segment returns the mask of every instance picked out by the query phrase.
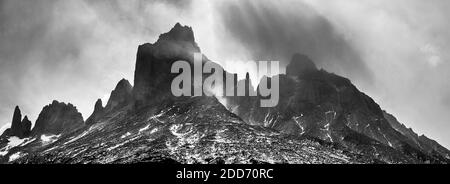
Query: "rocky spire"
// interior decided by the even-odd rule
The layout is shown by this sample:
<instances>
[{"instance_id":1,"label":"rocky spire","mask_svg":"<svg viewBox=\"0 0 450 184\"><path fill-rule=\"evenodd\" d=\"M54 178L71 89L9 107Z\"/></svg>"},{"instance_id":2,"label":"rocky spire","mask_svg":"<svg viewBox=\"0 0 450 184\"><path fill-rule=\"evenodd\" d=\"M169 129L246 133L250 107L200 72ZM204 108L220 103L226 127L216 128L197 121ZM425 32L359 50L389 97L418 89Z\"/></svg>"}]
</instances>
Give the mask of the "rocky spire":
<instances>
[{"instance_id":1,"label":"rocky spire","mask_svg":"<svg viewBox=\"0 0 450 184\"><path fill-rule=\"evenodd\" d=\"M26 115L22 121L22 115L19 107L17 106L16 106L14 111L13 118L11 124L11 128L6 129L3 133L2 136L15 136L20 138L24 138L29 136L30 135L31 125L31 121L29 121L27 116Z\"/></svg>"},{"instance_id":2,"label":"rocky spire","mask_svg":"<svg viewBox=\"0 0 450 184\"><path fill-rule=\"evenodd\" d=\"M105 113L105 109L102 104L102 100L100 99L98 99L95 104L93 113L92 114L86 121L85 124L87 125L91 125L96 123Z\"/></svg>"},{"instance_id":3,"label":"rocky spire","mask_svg":"<svg viewBox=\"0 0 450 184\"><path fill-rule=\"evenodd\" d=\"M20 131L21 127L22 127L21 124L22 117L20 109L18 106L16 106L14 112L12 121L11 126L11 130L13 134L14 132L14 134Z\"/></svg>"},{"instance_id":4,"label":"rocky spire","mask_svg":"<svg viewBox=\"0 0 450 184\"><path fill-rule=\"evenodd\" d=\"M22 137L28 137L31 133L31 128L32 124L30 120L29 120L27 116L25 116L21 123L22 129L21 134L22 132Z\"/></svg>"},{"instance_id":5,"label":"rocky spire","mask_svg":"<svg viewBox=\"0 0 450 184\"><path fill-rule=\"evenodd\" d=\"M112 111L120 109L129 105L132 104L133 100L133 96L132 94L133 88L129 81L125 79L121 79L118 83L113 91L111 92L110 97L105 107L104 108L102 104L103 104L101 99L98 99L96 103L95 104L94 110L90 117L86 120L86 125L91 125L96 123L108 113Z\"/></svg>"},{"instance_id":6,"label":"rocky spire","mask_svg":"<svg viewBox=\"0 0 450 184\"><path fill-rule=\"evenodd\" d=\"M105 108L105 112L108 112L118 108L120 108L130 104L132 101L132 92L133 88L129 81L125 79L122 79L116 86L114 90L112 91L109 99Z\"/></svg>"},{"instance_id":7,"label":"rocky spire","mask_svg":"<svg viewBox=\"0 0 450 184\"><path fill-rule=\"evenodd\" d=\"M103 109L102 100L100 99L98 99L95 104L94 108L94 112L97 111L102 111Z\"/></svg>"},{"instance_id":8,"label":"rocky spire","mask_svg":"<svg viewBox=\"0 0 450 184\"><path fill-rule=\"evenodd\" d=\"M290 63L286 68L286 74L291 76L295 76L301 74L317 71L318 70L316 66L312 60L307 56L302 54L298 54L298 53L294 55Z\"/></svg>"},{"instance_id":9,"label":"rocky spire","mask_svg":"<svg viewBox=\"0 0 450 184\"><path fill-rule=\"evenodd\" d=\"M76 107L71 104L67 104L56 101L51 102L53 103L44 107L40 114L32 131L31 135L53 134L55 135L63 133L67 133L81 127L84 123L82 115L77 111Z\"/></svg>"}]
</instances>

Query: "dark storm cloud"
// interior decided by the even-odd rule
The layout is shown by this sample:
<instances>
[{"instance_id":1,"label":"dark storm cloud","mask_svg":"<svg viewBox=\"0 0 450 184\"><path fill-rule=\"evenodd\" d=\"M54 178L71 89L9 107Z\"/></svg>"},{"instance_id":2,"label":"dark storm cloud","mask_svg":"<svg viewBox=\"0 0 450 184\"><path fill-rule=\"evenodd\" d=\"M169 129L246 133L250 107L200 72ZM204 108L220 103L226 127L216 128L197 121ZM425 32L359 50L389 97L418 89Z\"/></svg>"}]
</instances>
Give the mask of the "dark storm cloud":
<instances>
[{"instance_id":1,"label":"dark storm cloud","mask_svg":"<svg viewBox=\"0 0 450 184\"><path fill-rule=\"evenodd\" d=\"M321 16L311 8L301 2L293 2L257 1L244 0L237 3L224 3L219 11L223 20L224 26L229 32L231 36L241 43L251 52L254 59L258 59L266 60L270 59L283 61L285 66L290 60L292 55L297 52L306 54L314 60L318 65L335 72L354 78L362 79L370 82L372 79L372 74L360 57L358 52L345 40L343 36L336 33L335 30L328 20ZM296 8L289 8L291 6Z\"/></svg>"}]
</instances>

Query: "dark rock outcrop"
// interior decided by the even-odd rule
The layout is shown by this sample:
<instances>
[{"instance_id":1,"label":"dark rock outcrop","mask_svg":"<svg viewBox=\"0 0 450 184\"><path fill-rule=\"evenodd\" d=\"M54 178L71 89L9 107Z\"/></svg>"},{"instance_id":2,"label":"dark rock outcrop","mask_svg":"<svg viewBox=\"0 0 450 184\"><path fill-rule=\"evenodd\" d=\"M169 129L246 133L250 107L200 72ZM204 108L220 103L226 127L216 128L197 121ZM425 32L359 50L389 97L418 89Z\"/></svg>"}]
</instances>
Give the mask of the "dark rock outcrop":
<instances>
[{"instance_id":1,"label":"dark rock outcrop","mask_svg":"<svg viewBox=\"0 0 450 184\"><path fill-rule=\"evenodd\" d=\"M22 115L20 110L18 106L16 106L14 112L12 121L11 126L11 130L13 133L16 132L20 131L21 127L22 127L21 125Z\"/></svg>"},{"instance_id":2,"label":"dark rock outcrop","mask_svg":"<svg viewBox=\"0 0 450 184\"><path fill-rule=\"evenodd\" d=\"M78 111L74 105L70 104L61 103L57 101L53 101L52 104L45 106L41 112L32 131L32 135L35 136L35 135L50 134L57 135L63 133L67 133L75 130L84 125L83 116Z\"/></svg>"},{"instance_id":3,"label":"dark rock outcrop","mask_svg":"<svg viewBox=\"0 0 450 184\"><path fill-rule=\"evenodd\" d=\"M110 97L105 107L103 107L101 99L98 99L96 103L94 108L94 112L91 115L86 121L86 125L91 125L97 123L103 118L105 118L105 116L123 108L132 105L133 101L133 99L132 92L133 88L130 83L126 79L122 79L116 86L114 90L111 92Z\"/></svg>"},{"instance_id":4,"label":"dark rock outcrop","mask_svg":"<svg viewBox=\"0 0 450 184\"><path fill-rule=\"evenodd\" d=\"M123 107L128 105L132 103L133 95L132 97L132 92L133 88L129 81L125 79L122 79L116 86L116 87L111 93L110 97L104 110L105 112L109 112L115 109Z\"/></svg>"},{"instance_id":5,"label":"dark rock outcrop","mask_svg":"<svg viewBox=\"0 0 450 184\"><path fill-rule=\"evenodd\" d=\"M27 116L24 117L22 121L22 115L19 107L17 105L14 111L13 117L11 125L11 128L6 129L1 136L1 137L14 136L21 138L24 138L29 136L31 132L31 121L29 121Z\"/></svg>"},{"instance_id":6,"label":"dark rock outcrop","mask_svg":"<svg viewBox=\"0 0 450 184\"><path fill-rule=\"evenodd\" d=\"M302 54L298 54L298 53L294 55L290 63L286 68L286 74L290 76L295 76L301 74L312 72L314 72L318 70L315 64L308 56Z\"/></svg>"},{"instance_id":7,"label":"dark rock outcrop","mask_svg":"<svg viewBox=\"0 0 450 184\"><path fill-rule=\"evenodd\" d=\"M194 49L199 50L199 48L195 42L194 34L192 28L188 26L183 26L179 23L176 23L174 27L168 32L160 35L158 40L155 45L164 44L172 44L177 47L186 47L182 49L184 49L191 50L189 49ZM188 44L192 44L190 45L184 45L185 43ZM191 46L194 48L189 48Z\"/></svg>"},{"instance_id":8,"label":"dark rock outcrop","mask_svg":"<svg viewBox=\"0 0 450 184\"><path fill-rule=\"evenodd\" d=\"M90 117L86 120L85 124L87 125L91 125L97 123L100 118L104 116L105 112L105 109L102 104L102 100L100 99L99 98L95 104L94 109L94 110Z\"/></svg>"},{"instance_id":9,"label":"dark rock outcrop","mask_svg":"<svg viewBox=\"0 0 450 184\"><path fill-rule=\"evenodd\" d=\"M166 97L171 95L170 90L171 80L177 76L171 73L171 67L174 62L180 60L187 61L193 64L193 53L201 51L195 42L194 35L191 27L181 26L178 22L168 33L162 34L154 44L149 43L139 46L137 54L133 93L133 98L135 101L135 107L141 107L156 101L160 101ZM159 96L159 98L154 98L155 96Z\"/></svg>"},{"instance_id":10,"label":"dark rock outcrop","mask_svg":"<svg viewBox=\"0 0 450 184\"><path fill-rule=\"evenodd\" d=\"M31 132L31 128L32 124L30 120L29 120L27 116L26 115L22 121L21 126L22 124L22 133L23 131L22 137L27 137L29 136Z\"/></svg>"}]
</instances>

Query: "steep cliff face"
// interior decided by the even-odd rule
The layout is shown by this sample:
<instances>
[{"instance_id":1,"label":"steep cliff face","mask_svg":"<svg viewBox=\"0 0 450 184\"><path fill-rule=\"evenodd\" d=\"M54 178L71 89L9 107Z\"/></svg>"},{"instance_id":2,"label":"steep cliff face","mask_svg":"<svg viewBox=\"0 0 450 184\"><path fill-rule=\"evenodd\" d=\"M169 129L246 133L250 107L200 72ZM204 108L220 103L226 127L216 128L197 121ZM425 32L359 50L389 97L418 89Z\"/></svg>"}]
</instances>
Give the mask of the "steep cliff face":
<instances>
[{"instance_id":1,"label":"steep cliff face","mask_svg":"<svg viewBox=\"0 0 450 184\"><path fill-rule=\"evenodd\" d=\"M6 137L15 136L20 138L24 138L30 135L31 127L31 121L29 121L27 116L24 117L22 121L22 115L19 107L17 105L14 111L13 118L11 123L11 127L5 130L0 137Z\"/></svg>"},{"instance_id":2,"label":"steep cliff face","mask_svg":"<svg viewBox=\"0 0 450 184\"><path fill-rule=\"evenodd\" d=\"M138 110L147 106L160 103L164 101L168 98L172 98L171 87L171 82L178 74L171 74L171 68L173 63L179 60L187 61L193 64L193 56L195 52L200 52L199 48L195 42L194 35L191 27L181 26L178 22L170 31L159 36L159 38L154 44L148 43L139 46L137 51L134 81L134 87L125 79L120 81L112 92L109 100L104 109L93 113L88 119L87 124L91 125L103 118L107 118L114 111L131 105L134 110ZM206 58L201 58L205 60Z\"/></svg>"},{"instance_id":3,"label":"steep cliff face","mask_svg":"<svg viewBox=\"0 0 450 184\"><path fill-rule=\"evenodd\" d=\"M45 106L41 112L31 133L33 136L37 135L48 134L59 135L57 134L65 133L76 130L76 129L81 127L84 123L82 115L78 111L75 106L69 103L69 104L62 103L57 101L53 101L52 104Z\"/></svg>"},{"instance_id":4,"label":"steep cliff face","mask_svg":"<svg viewBox=\"0 0 450 184\"><path fill-rule=\"evenodd\" d=\"M155 101L161 100L163 98L156 99L153 97L158 96L162 97L167 94L170 95L170 87L172 79L177 76L171 73L171 66L175 61L182 60L193 63L193 52L200 52L200 50L195 42L194 35L191 27L183 26L177 23L168 33L163 34L159 37L158 41L153 44L149 43L139 46L137 55L133 93L134 100L137 107L144 106Z\"/></svg>"},{"instance_id":5,"label":"steep cliff face","mask_svg":"<svg viewBox=\"0 0 450 184\"><path fill-rule=\"evenodd\" d=\"M20 110L18 106L17 105L14 111L13 118L11 124L11 132L14 134L20 132L22 128L21 122L22 120L22 115Z\"/></svg>"}]
</instances>

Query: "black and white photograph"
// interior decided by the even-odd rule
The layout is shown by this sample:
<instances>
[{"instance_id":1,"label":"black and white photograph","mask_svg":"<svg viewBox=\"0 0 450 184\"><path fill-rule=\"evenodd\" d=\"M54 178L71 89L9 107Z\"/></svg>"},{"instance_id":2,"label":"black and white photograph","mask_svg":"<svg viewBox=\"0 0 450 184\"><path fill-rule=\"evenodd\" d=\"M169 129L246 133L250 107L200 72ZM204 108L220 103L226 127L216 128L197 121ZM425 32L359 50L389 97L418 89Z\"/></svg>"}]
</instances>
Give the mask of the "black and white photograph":
<instances>
[{"instance_id":1,"label":"black and white photograph","mask_svg":"<svg viewBox=\"0 0 450 184\"><path fill-rule=\"evenodd\" d=\"M0 0L0 167L15 168L48 165L89 167L139 165L178 166L167 175L179 183L193 181L206 182L212 179L257 179L268 182L282 172L277 167L331 167L337 169L351 165L369 165L441 167L450 163L450 0L170 0ZM202 166L215 170L192 171L187 168ZM240 165L242 169L231 169Z\"/></svg>"}]
</instances>

